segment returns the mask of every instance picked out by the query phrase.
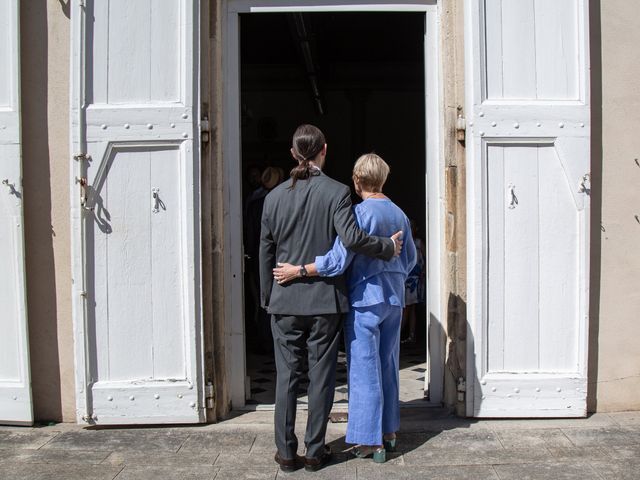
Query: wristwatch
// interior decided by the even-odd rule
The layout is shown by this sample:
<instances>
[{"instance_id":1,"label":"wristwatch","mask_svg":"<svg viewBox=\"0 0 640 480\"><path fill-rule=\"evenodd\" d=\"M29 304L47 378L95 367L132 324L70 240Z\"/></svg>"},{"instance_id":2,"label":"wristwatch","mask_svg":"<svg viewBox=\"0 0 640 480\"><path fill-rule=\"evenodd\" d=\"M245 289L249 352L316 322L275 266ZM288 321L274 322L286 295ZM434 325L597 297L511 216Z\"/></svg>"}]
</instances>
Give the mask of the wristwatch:
<instances>
[{"instance_id":1,"label":"wristwatch","mask_svg":"<svg viewBox=\"0 0 640 480\"><path fill-rule=\"evenodd\" d=\"M303 264L302 266L301 264L299 271L300 278L301 277L306 277L308 276L308 272Z\"/></svg>"}]
</instances>

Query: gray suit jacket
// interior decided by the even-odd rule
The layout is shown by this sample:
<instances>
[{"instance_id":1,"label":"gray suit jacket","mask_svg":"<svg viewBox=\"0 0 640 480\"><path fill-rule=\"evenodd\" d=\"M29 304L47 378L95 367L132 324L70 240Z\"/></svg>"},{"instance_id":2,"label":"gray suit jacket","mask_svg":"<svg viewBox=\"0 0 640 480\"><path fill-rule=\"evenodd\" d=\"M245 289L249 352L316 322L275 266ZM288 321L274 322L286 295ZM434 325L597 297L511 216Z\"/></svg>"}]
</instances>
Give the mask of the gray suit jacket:
<instances>
[{"instance_id":1,"label":"gray suit jacket","mask_svg":"<svg viewBox=\"0 0 640 480\"><path fill-rule=\"evenodd\" d=\"M350 188L321 173L306 180L299 180L293 190L291 179L278 186L268 194L265 200L261 224L260 263L261 304L271 314L306 315L319 315L346 312L350 309L344 276L301 278L281 286L273 280L272 271L277 262L287 262L297 265L313 263L316 256L323 255L330 250L338 234L347 248L364 255L387 260L393 257L394 251L393 241L389 238L371 237L358 228L352 210Z\"/></svg>"}]
</instances>

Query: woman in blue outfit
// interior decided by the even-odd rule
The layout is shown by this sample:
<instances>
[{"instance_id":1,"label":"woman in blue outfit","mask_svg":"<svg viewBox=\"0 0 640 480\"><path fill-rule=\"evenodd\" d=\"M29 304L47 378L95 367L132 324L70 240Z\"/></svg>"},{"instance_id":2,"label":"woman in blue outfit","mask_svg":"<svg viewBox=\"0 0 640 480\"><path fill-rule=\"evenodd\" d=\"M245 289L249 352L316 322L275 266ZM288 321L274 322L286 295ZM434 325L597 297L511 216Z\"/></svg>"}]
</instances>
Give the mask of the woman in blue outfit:
<instances>
[{"instance_id":1,"label":"woman in blue outfit","mask_svg":"<svg viewBox=\"0 0 640 480\"><path fill-rule=\"evenodd\" d=\"M315 262L304 266L309 276L337 276L347 271L347 281L351 308L345 319L345 334L349 379L349 411L346 441L357 445L352 452L359 457L373 456L375 462L385 462L386 450L395 448L395 435L400 423L399 406L399 353L402 312L405 305L405 282L416 261L416 249L412 239L409 221L401 209L381 192L390 169L382 158L374 154L366 154L358 159L353 170L353 179L356 192L364 201L354 208L356 219L361 229L372 235L388 237L401 229L405 234L404 247L400 256L388 261L372 259L346 250L338 237L332 249L324 255L316 257ZM273 276L280 283L285 283L301 276L301 267L279 262Z\"/></svg>"}]
</instances>

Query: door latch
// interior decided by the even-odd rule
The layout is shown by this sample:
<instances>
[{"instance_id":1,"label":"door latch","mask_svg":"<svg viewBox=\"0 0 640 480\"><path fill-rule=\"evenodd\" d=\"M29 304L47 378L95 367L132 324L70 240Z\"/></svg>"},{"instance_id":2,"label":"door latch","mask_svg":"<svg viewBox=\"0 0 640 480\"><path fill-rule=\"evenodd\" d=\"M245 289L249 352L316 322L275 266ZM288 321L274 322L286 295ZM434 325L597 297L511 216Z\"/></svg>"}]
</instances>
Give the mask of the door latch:
<instances>
[{"instance_id":1,"label":"door latch","mask_svg":"<svg viewBox=\"0 0 640 480\"><path fill-rule=\"evenodd\" d=\"M590 195L591 188L590 181L590 173L586 173L582 178L580 182L579 191L579 193L584 193L588 195Z\"/></svg>"},{"instance_id":2,"label":"door latch","mask_svg":"<svg viewBox=\"0 0 640 480\"><path fill-rule=\"evenodd\" d=\"M508 208L511 209L515 209L518 204L518 199L515 193L515 185L511 184L510 183L508 187L509 191L509 204Z\"/></svg>"},{"instance_id":3,"label":"door latch","mask_svg":"<svg viewBox=\"0 0 640 480\"><path fill-rule=\"evenodd\" d=\"M19 192L15 189L15 184L11 183L9 183L9 179L4 179L2 180L2 184L9 188L9 194L11 195L15 195L16 197L20 197L20 196Z\"/></svg>"}]
</instances>

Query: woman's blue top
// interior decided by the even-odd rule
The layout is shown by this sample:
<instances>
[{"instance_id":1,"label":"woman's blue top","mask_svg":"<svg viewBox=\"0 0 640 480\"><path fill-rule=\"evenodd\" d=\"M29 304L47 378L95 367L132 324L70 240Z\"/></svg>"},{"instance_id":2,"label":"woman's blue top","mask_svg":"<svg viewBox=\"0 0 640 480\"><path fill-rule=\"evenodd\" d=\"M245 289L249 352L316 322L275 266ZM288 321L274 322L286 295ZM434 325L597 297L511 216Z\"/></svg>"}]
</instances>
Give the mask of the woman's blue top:
<instances>
[{"instance_id":1,"label":"woman's blue top","mask_svg":"<svg viewBox=\"0 0 640 480\"><path fill-rule=\"evenodd\" d=\"M360 228L371 235L389 237L402 229L403 248L400 255L388 261L357 255L345 248L339 237L337 237L331 250L324 255L316 257L315 264L320 276L338 276L347 270L347 282L351 307L373 306L382 303L404 307L405 281L416 262L416 248L413 240L409 221L404 212L389 199L367 199L354 207L356 220Z\"/></svg>"}]
</instances>

